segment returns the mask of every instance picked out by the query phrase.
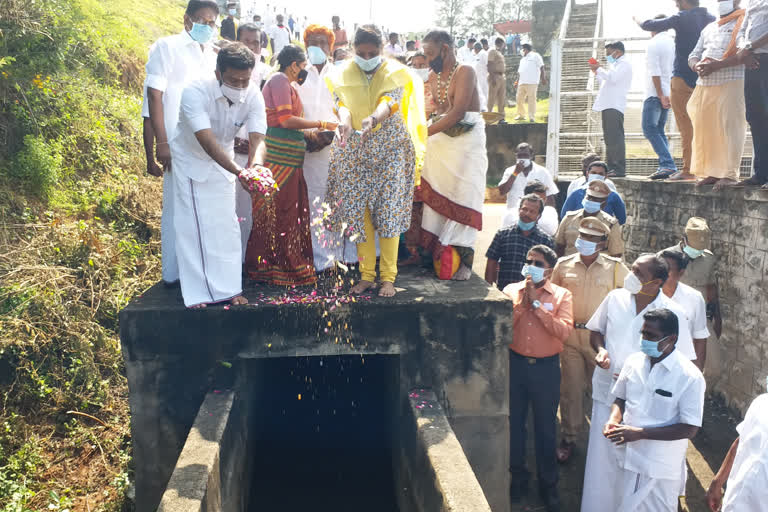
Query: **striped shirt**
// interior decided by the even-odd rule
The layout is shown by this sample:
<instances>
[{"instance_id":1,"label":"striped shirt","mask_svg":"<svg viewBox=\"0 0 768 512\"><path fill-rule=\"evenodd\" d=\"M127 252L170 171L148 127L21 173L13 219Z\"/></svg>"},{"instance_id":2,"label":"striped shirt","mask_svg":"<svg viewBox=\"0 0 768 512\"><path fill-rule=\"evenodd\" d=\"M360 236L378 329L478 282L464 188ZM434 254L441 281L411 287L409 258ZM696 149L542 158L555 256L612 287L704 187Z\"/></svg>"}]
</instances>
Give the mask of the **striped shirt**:
<instances>
[{"instance_id":1,"label":"striped shirt","mask_svg":"<svg viewBox=\"0 0 768 512\"><path fill-rule=\"evenodd\" d=\"M693 65L701 60L708 58L719 60L725 53L731 40L734 28L737 20L733 20L719 27L717 20L704 28L696 46L689 56L689 65ZM699 76L696 85L711 86L717 86L731 81L744 80L744 65L737 65L718 70L705 77Z\"/></svg>"},{"instance_id":2,"label":"striped shirt","mask_svg":"<svg viewBox=\"0 0 768 512\"><path fill-rule=\"evenodd\" d=\"M499 230L496 234L486 253L487 258L499 262L499 273L497 281L498 289L503 290L508 284L518 282L524 279L521 272L529 251L535 245L545 245L554 249L554 243L552 238L541 231L537 225L526 237L519 227L515 226Z\"/></svg>"}]
</instances>

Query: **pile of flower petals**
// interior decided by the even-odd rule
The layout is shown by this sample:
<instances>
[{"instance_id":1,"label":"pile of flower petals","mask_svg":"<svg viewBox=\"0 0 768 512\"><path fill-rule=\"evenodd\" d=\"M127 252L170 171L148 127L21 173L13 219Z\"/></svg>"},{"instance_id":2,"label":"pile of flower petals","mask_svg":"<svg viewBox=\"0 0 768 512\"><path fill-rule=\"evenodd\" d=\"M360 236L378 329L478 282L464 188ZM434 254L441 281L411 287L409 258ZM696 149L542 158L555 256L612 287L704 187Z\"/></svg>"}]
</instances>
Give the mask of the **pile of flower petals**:
<instances>
[{"instance_id":1,"label":"pile of flower petals","mask_svg":"<svg viewBox=\"0 0 768 512\"><path fill-rule=\"evenodd\" d=\"M243 170L239 175L241 179L248 187L250 191L256 190L265 197L269 197L271 193L279 191L279 188L274 179L271 170L265 167L257 165Z\"/></svg>"}]
</instances>

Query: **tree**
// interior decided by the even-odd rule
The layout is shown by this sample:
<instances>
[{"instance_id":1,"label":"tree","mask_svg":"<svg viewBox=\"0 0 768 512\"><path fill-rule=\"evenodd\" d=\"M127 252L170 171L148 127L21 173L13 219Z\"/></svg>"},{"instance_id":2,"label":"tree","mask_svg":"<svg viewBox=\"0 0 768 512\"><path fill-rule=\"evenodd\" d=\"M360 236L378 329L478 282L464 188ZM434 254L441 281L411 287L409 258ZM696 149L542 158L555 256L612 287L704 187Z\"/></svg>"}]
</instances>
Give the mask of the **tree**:
<instances>
[{"instance_id":1,"label":"tree","mask_svg":"<svg viewBox=\"0 0 768 512\"><path fill-rule=\"evenodd\" d=\"M513 20L530 19L532 15L532 0L510 0L511 6L511 19Z\"/></svg>"},{"instance_id":2,"label":"tree","mask_svg":"<svg viewBox=\"0 0 768 512\"><path fill-rule=\"evenodd\" d=\"M440 26L446 29L453 37L457 29L465 23L465 11L468 5L468 0L437 0L437 20Z\"/></svg>"},{"instance_id":3,"label":"tree","mask_svg":"<svg viewBox=\"0 0 768 512\"><path fill-rule=\"evenodd\" d=\"M511 2L499 2L495 0L487 0L480 4L475 6L472 11L469 25L471 29L481 36L494 32L493 24L496 23L509 20L511 15Z\"/></svg>"}]
</instances>

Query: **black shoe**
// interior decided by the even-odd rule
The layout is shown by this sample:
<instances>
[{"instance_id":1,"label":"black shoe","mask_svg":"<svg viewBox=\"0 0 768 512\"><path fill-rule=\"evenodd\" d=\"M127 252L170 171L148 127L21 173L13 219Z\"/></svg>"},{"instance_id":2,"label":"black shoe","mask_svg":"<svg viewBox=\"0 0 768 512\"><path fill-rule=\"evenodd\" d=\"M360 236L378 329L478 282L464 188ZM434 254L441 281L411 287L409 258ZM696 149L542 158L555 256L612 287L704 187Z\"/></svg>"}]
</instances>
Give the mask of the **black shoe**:
<instances>
[{"instance_id":1,"label":"black shoe","mask_svg":"<svg viewBox=\"0 0 768 512\"><path fill-rule=\"evenodd\" d=\"M560 512L560 501L558 492L556 488L551 488L547 489L541 488L540 493L541 497L544 502L547 512Z\"/></svg>"},{"instance_id":2,"label":"black shoe","mask_svg":"<svg viewBox=\"0 0 768 512\"><path fill-rule=\"evenodd\" d=\"M513 478L510 484L509 490L510 498L512 503L519 503L522 499L523 496L527 495L528 491L528 480L517 480Z\"/></svg>"}]
</instances>

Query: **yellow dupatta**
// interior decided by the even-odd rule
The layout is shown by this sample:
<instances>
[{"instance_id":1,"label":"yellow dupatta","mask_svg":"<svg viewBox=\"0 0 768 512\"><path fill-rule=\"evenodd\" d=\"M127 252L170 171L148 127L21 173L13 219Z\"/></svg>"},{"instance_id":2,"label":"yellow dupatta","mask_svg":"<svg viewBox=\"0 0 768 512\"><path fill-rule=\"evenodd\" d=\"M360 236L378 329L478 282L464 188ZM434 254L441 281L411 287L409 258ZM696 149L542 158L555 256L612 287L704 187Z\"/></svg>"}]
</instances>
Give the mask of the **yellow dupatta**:
<instances>
[{"instance_id":1,"label":"yellow dupatta","mask_svg":"<svg viewBox=\"0 0 768 512\"><path fill-rule=\"evenodd\" d=\"M370 82L355 62L351 60L339 72L325 78L330 91L336 94L343 105L349 109L352 117L352 125L355 130L361 130L363 120L374 112L384 95L402 86L405 92L399 105L409 134L414 145L416 166L415 175L415 184L420 186L421 172L426 148L427 130L425 110L424 85L420 80L415 80L408 68L395 61L384 59ZM373 130L379 130L380 126Z\"/></svg>"}]
</instances>

